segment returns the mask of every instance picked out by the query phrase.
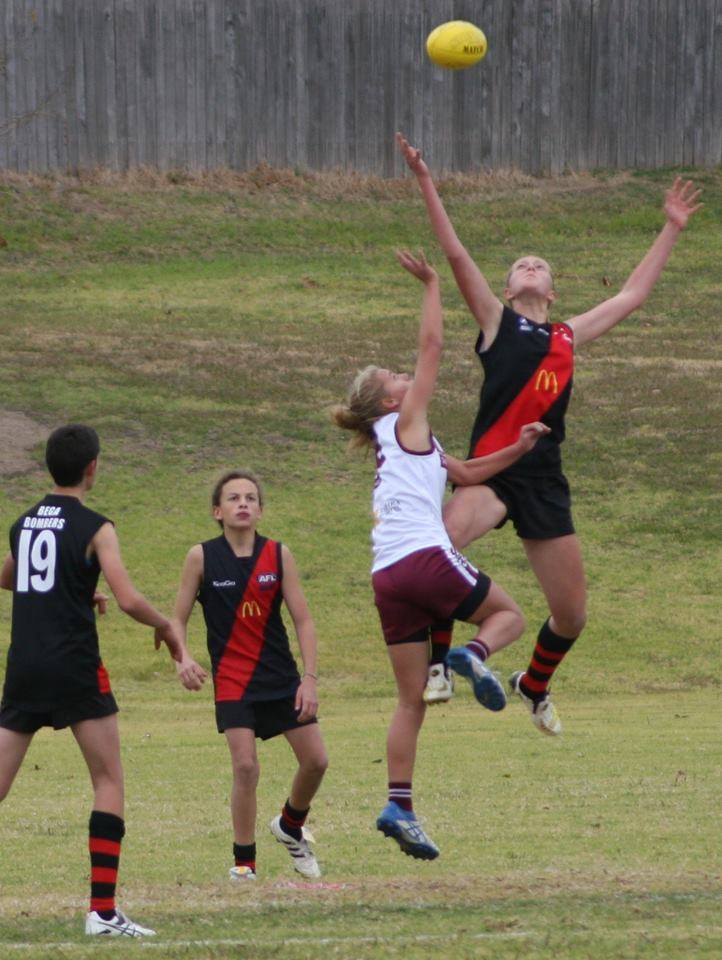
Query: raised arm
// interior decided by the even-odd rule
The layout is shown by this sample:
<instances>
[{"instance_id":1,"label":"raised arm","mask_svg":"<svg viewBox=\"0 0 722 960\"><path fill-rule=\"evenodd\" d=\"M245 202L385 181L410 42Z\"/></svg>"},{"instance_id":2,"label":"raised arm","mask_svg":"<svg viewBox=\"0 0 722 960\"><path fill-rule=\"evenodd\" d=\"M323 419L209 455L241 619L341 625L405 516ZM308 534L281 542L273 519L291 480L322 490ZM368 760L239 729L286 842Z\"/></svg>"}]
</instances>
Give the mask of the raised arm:
<instances>
[{"instance_id":1,"label":"raised arm","mask_svg":"<svg viewBox=\"0 0 722 960\"><path fill-rule=\"evenodd\" d=\"M164 642L174 660L179 660L181 656L181 645L174 628L168 619L161 613L135 588L123 563L118 540L115 529L111 523L105 523L100 528L91 541L92 548L96 553L102 572L122 611L138 622L155 629L155 646L157 650Z\"/></svg>"},{"instance_id":2,"label":"raised arm","mask_svg":"<svg viewBox=\"0 0 722 960\"><path fill-rule=\"evenodd\" d=\"M187 627L196 598L202 582L203 572L203 549L199 543L191 548L186 557L182 571L180 583L175 603L172 621L180 640L182 651L181 658L176 664L176 671L183 686L190 690L200 690L208 674L194 659L190 654L187 647Z\"/></svg>"},{"instance_id":3,"label":"raised arm","mask_svg":"<svg viewBox=\"0 0 722 960\"><path fill-rule=\"evenodd\" d=\"M494 294L484 276L457 236L436 189L428 167L422 158L420 150L411 146L401 133L397 133L396 138L407 164L416 177L424 200L432 227L453 271L458 287L489 343L495 337L501 320L503 305Z\"/></svg>"},{"instance_id":4,"label":"raised arm","mask_svg":"<svg viewBox=\"0 0 722 960\"><path fill-rule=\"evenodd\" d=\"M540 437L550 432L550 428L538 421L522 426L517 442L485 456L462 461L446 454L448 477L449 481L460 486L480 484L493 475L505 469L534 447Z\"/></svg>"},{"instance_id":5,"label":"raised arm","mask_svg":"<svg viewBox=\"0 0 722 960\"><path fill-rule=\"evenodd\" d=\"M649 295L665 266L678 237L687 224L689 219L703 205L696 202L702 191L695 190L691 181L684 182L677 176L672 187L666 194L664 208L666 219L665 224L645 256L631 274L619 293L590 310L571 319L568 323L574 332L575 348L602 335L642 305Z\"/></svg>"},{"instance_id":6,"label":"raised arm","mask_svg":"<svg viewBox=\"0 0 722 960\"><path fill-rule=\"evenodd\" d=\"M295 708L300 711L297 719L302 722L311 719L316 715L318 708L317 679L317 641L315 627L302 588L296 563L289 549L284 545L282 549L283 572L282 587L282 595L294 625L303 664L303 674L296 696Z\"/></svg>"},{"instance_id":7,"label":"raised arm","mask_svg":"<svg viewBox=\"0 0 722 960\"><path fill-rule=\"evenodd\" d=\"M430 445L430 431L428 419L428 407L435 388L443 346L443 319L440 295L439 278L435 271L426 261L422 252L417 259L407 251L397 251L396 256L402 266L424 284L421 321L418 338L418 353L413 382L404 396L399 410L398 433L402 444L410 450L422 452L428 450Z\"/></svg>"}]
</instances>

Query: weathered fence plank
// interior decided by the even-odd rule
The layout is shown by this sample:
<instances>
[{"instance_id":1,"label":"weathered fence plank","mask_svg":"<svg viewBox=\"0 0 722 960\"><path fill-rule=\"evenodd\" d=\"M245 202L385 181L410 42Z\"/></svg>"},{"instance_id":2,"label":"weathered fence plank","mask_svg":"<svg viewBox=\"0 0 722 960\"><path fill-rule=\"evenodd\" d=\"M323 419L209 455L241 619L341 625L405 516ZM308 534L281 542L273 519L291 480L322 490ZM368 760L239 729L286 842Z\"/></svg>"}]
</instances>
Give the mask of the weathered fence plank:
<instances>
[{"instance_id":1,"label":"weathered fence plank","mask_svg":"<svg viewBox=\"0 0 722 960\"><path fill-rule=\"evenodd\" d=\"M262 162L305 169L343 168L386 176L398 175L404 167L392 142L398 128L421 145L437 171L513 168L536 173L603 168L722 164L722 0L440 0L45 0L4 0L0 5L0 169L39 171L104 166L119 170L147 164L163 169L250 168ZM485 29L490 43L486 59L471 70L456 72L436 68L424 55L425 36L436 24L452 18L472 20Z\"/></svg>"}]
</instances>

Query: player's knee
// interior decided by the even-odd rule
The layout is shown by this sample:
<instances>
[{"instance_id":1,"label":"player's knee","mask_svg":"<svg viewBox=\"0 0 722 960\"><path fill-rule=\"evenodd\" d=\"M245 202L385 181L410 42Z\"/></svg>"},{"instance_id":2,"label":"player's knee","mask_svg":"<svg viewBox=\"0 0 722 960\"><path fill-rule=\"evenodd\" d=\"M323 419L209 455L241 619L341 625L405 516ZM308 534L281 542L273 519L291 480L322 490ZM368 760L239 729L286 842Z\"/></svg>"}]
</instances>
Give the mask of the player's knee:
<instances>
[{"instance_id":1,"label":"player's knee","mask_svg":"<svg viewBox=\"0 0 722 960\"><path fill-rule=\"evenodd\" d=\"M423 690L419 690L418 695L407 693L399 697L398 705L399 709L404 710L409 717L420 723L423 721L426 709L426 705L423 699Z\"/></svg>"},{"instance_id":2,"label":"player's knee","mask_svg":"<svg viewBox=\"0 0 722 960\"><path fill-rule=\"evenodd\" d=\"M462 512L454 509L450 509L444 512L444 525L451 541L455 548L460 549L468 543L469 539L467 532L468 524Z\"/></svg>"},{"instance_id":3,"label":"player's knee","mask_svg":"<svg viewBox=\"0 0 722 960\"><path fill-rule=\"evenodd\" d=\"M254 758L247 758L243 757L235 759L233 766L234 777L238 783L244 786L255 786L259 780L260 768L258 761Z\"/></svg>"},{"instance_id":4,"label":"player's knee","mask_svg":"<svg viewBox=\"0 0 722 960\"><path fill-rule=\"evenodd\" d=\"M524 633L527 624L526 619L520 608L515 603L513 608L510 612L512 618L513 626L517 639Z\"/></svg>"},{"instance_id":5,"label":"player's knee","mask_svg":"<svg viewBox=\"0 0 722 960\"><path fill-rule=\"evenodd\" d=\"M526 619L519 605L510 597L506 596L499 612L503 613L507 619L506 622L509 632L514 635L514 639L518 639L522 634L526 628Z\"/></svg>"},{"instance_id":6,"label":"player's knee","mask_svg":"<svg viewBox=\"0 0 722 960\"><path fill-rule=\"evenodd\" d=\"M328 767L328 756L325 751L313 754L305 759L302 765L305 772L319 778L323 777Z\"/></svg>"}]
</instances>

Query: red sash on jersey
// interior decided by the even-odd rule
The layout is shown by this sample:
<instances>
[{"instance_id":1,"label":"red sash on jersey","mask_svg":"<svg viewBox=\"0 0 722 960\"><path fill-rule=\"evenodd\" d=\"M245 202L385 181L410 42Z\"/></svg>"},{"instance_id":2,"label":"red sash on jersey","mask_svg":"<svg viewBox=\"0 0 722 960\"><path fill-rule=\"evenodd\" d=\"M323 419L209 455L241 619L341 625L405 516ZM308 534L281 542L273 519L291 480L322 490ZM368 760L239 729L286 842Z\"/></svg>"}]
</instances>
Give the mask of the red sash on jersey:
<instances>
[{"instance_id":1,"label":"red sash on jersey","mask_svg":"<svg viewBox=\"0 0 722 960\"><path fill-rule=\"evenodd\" d=\"M478 457L490 454L516 442L521 428L525 424L540 420L558 398L564 393L573 373L573 338L566 325L560 323L551 325L551 340L549 350L529 380L502 414L477 441L470 456Z\"/></svg>"},{"instance_id":2,"label":"red sash on jersey","mask_svg":"<svg viewBox=\"0 0 722 960\"><path fill-rule=\"evenodd\" d=\"M278 566L278 543L269 539L264 545L251 572L242 598L237 608L233 628L217 669L215 679L215 701L237 700L242 698L260 658L265 640L265 630L275 597L281 587ZM257 576L259 571L276 575L275 587L262 589Z\"/></svg>"}]
</instances>

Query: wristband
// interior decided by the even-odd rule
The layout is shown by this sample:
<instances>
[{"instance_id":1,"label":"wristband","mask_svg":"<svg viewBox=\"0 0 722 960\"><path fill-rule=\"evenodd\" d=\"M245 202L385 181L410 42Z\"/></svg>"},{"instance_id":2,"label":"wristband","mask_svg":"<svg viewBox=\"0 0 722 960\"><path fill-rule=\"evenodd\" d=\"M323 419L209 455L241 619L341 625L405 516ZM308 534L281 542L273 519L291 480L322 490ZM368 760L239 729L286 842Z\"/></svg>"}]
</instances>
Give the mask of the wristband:
<instances>
[{"instance_id":1,"label":"wristband","mask_svg":"<svg viewBox=\"0 0 722 960\"><path fill-rule=\"evenodd\" d=\"M306 677L310 677L316 680L318 679L317 675L313 673L306 671L303 675L302 679L305 679Z\"/></svg>"}]
</instances>

